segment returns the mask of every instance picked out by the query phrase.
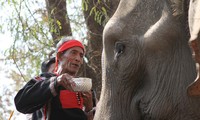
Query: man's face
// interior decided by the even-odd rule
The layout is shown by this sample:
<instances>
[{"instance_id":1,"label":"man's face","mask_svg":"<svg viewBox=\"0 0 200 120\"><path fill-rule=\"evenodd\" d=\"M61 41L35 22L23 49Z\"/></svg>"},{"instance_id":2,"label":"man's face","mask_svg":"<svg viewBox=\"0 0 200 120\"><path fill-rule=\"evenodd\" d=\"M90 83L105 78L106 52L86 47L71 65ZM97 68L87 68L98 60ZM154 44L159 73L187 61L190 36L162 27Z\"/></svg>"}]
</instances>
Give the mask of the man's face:
<instances>
[{"instance_id":1,"label":"man's face","mask_svg":"<svg viewBox=\"0 0 200 120\"><path fill-rule=\"evenodd\" d=\"M72 75L75 75L78 71L81 66L82 63L83 65L83 59L84 53L82 48L78 47L73 47L69 49L62 54L60 58L59 63L62 67L63 70L61 71L68 73Z\"/></svg>"}]
</instances>

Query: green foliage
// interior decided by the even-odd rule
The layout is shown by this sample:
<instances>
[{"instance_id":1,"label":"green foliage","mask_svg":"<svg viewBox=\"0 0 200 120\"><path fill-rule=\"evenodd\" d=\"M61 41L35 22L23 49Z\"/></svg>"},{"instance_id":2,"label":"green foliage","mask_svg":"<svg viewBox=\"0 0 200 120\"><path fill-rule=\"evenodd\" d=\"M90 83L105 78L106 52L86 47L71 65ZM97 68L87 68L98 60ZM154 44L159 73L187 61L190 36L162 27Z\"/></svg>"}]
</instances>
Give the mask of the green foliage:
<instances>
[{"instance_id":1,"label":"green foliage","mask_svg":"<svg viewBox=\"0 0 200 120\"><path fill-rule=\"evenodd\" d=\"M47 12L44 1L36 1L38 0L30 1L24 1L10 0L7 2L2 2L2 9L5 9L9 7L8 11L9 13L6 17L2 17L0 24L0 29L1 27L2 32L7 32L9 31L12 36L14 42L13 43L11 48L5 52L6 59L12 61L17 69L18 72L24 81L30 80L28 78L32 77L39 74L40 70L41 62L49 56L51 52L55 49L54 46L54 42L51 36L51 32L58 33L61 28L62 30L62 26L60 21L56 21L58 28L53 27L52 24L53 21L48 18ZM74 34L74 36L78 36L82 38L86 37L86 28L81 10L81 7L77 7L77 1L71 0L68 1L70 6L73 11L69 13L70 22L72 27L72 31ZM54 13L54 10L50 11ZM15 79L15 77L12 78ZM75 5L76 2L76 7Z\"/></svg>"},{"instance_id":2,"label":"green foliage","mask_svg":"<svg viewBox=\"0 0 200 120\"><path fill-rule=\"evenodd\" d=\"M13 80L15 82L11 85L13 86L11 92L13 97L13 91L18 91L24 84L26 82L31 78L40 74L40 69L42 61L47 58L54 48L54 41L52 40L51 33L49 26L51 26L51 19L50 21L47 14L46 7L44 1L39 1L35 0L31 1L5 0L0 2L0 10L3 10L5 14L2 17L0 13L0 32L5 33L9 32L9 33L13 39L13 43L9 50L5 51L6 60L6 64L14 64L14 68L9 69L9 71L5 71L10 74L7 77ZM70 0L70 6L73 10L69 12L70 21L72 28L73 36L78 37L82 39L86 38L86 27L84 19L83 20L82 10L80 6L77 7L77 0ZM55 21L59 28L52 30L56 33L60 31L58 30L63 28L59 21ZM0 109L4 109L9 113L11 112L5 107ZM0 43L7 42L3 38ZM76 5L72 3L76 3ZM1 113L0 118L1 120ZM9 99L12 100L14 99Z\"/></svg>"},{"instance_id":3,"label":"green foliage","mask_svg":"<svg viewBox=\"0 0 200 120\"><path fill-rule=\"evenodd\" d=\"M88 5L89 1L87 0L82 0L82 9L86 11L88 10Z\"/></svg>"},{"instance_id":4,"label":"green foliage","mask_svg":"<svg viewBox=\"0 0 200 120\"><path fill-rule=\"evenodd\" d=\"M84 42L85 44L87 40L86 38L87 34L86 31L87 33L87 28L85 23L85 19L84 18L82 9L81 4L82 6L81 0L77 2L77 0L71 0L67 2L69 3L68 4L67 8L68 12L68 16L70 20L71 29L73 34L73 36L74 36L78 39L83 40Z\"/></svg>"},{"instance_id":5,"label":"green foliage","mask_svg":"<svg viewBox=\"0 0 200 120\"><path fill-rule=\"evenodd\" d=\"M103 0L98 0L91 9L89 14L90 16L94 16L94 20L99 24L101 25L105 25L107 22L109 18L109 17L106 9L103 5L106 3L101 1ZM86 11L88 10L88 4L90 4L88 0L83 0L82 5L82 9Z\"/></svg>"},{"instance_id":6,"label":"green foliage","mask_svg":"<svg viewBox=\"0 0 200 120\"><path fill-rule=\"evenodd\" d=\"M18 71L20 71L21 75L26 82L32 75L32 77L39 74L40 72L40 66L42 61L48 57L50 52L55 49L54 48L54 42L51 37L49 30L49 27L47 13L45 7L45 3L38 2L36 1L32 2L24 1L19 2L19 1L10 0L7 2L1 2L1 6L4 11L5 12L9 12L9 14L5 17L1 17L0 21L0 27L2 32L7 32L9 31L14 41L12 46L10 50L6 51L5 55L7 55L7 60L12 60L16 67ZM57 24L59 24L59 21L57 21ZM8 8L9 6L9 9L5 9ZM15 79L15 77L12 78Z\"/></svg>"},{"instance_id":7,"label":"green foliage","mask_svg":"<svg viewBox=\"0 0 200 120\"><path fill-rule=\"evenodd\" d=\"M102 6L101 10L97 10L97 7L93 7L90 12L90 17L93 13L94 15L94 20L101 25L102 23L102 18L108 15L107 14L107 13L105 8L103 7Z\"/></svg>"}]
</instances>

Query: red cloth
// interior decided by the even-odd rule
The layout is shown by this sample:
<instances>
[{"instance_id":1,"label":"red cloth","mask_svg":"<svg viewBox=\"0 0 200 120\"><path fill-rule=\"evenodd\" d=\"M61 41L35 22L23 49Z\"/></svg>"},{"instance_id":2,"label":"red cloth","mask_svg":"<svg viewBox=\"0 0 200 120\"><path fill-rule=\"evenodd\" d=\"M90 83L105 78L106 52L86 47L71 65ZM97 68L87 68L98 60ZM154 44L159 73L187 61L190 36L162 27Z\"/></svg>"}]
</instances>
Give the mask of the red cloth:
<instances>
[{"instance_id":1,"label":"red cloth","mask_svg":"<svg viewBox=\"0 0 200 120\"><path fill-rule=\"evenodd\" d=\"M66 42L59 47L58 52L62 52L70 48L77 46L77 47L81 47L83 50L84 52L84 47L81 42L80 42L77 40L70 40Z\"/></svg>"},{"instance_id":2,"label":"red cloth","mask_svg":"<svg viewBox=\"0 0 200 120\"><path fill-rule=\"evenodd\" d=\"M83 99L80 94L79 99L78 101L77 94L74 92L72 92L68 90L61 90L60 93L60 100L62 107L62 108L66 109L64 108L77 108L82 109L83 107Z\"/></svg>"}]
</instances>

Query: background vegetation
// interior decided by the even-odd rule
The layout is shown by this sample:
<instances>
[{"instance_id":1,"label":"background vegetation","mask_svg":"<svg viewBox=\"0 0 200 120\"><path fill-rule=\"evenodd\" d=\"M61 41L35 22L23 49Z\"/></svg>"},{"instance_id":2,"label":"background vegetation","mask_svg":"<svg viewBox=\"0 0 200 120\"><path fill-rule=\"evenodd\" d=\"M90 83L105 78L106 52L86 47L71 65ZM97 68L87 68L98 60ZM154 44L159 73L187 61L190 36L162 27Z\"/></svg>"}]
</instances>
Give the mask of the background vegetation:
<instances>
[{"instance_id":1,"label":"background vegetation","mask_svg":"<svg viewBox=\"0 0 200 120\"><path fill-rule=\"evenodd\" d=\"M0 96L0 120L8 120L10 116L13 111L13 98L16 93L30 78L35 76L40 73L40 66L42 61L47 58L54 55L55 45L59 40L61 36L68 36L72 35L78 39L82 40L85 44L87 53L85 57L85 62L82 68L82 72L79 73L80 76L85 76L89 77L93 79L93 88L97 93L98 99L100 94L101 88L101 62L102 40L102 34L104 26L113 14L117 7L119 0L48 0L44 1L36 0L0 0L0 30L1 34L8 34L13 41L11 47L3 52L4 57L0 58L0 62L7 66L12 66L8 69L4 69L1 65L0 70L3 74L7 77L0 80L11 79L12 81L9 86L3 87ZM17 119L19 113L13 115L11 119ZM5 39L1 39L1 44L2 44L8 41Z\"/></svg>"}]
</instances>

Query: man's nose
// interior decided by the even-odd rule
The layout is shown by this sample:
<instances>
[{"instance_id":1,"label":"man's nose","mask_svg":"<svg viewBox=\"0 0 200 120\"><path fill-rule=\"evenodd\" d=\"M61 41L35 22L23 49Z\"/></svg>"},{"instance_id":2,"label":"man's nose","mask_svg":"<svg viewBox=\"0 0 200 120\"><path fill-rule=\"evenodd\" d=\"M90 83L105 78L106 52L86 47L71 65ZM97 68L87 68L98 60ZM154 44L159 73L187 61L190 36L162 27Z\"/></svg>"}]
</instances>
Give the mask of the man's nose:
<instances>
[{"instance_id":1,"label":"man's nose","mask_svg":"<svg viewBox=\"0 0 200 120\"><path fill-rule=\"evenodd\" d=\"M83 58L79 55L76 55L75 60L82 63L83 62Z\"/></svg>"}]
</instances>

